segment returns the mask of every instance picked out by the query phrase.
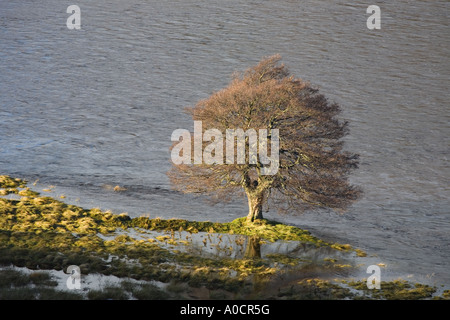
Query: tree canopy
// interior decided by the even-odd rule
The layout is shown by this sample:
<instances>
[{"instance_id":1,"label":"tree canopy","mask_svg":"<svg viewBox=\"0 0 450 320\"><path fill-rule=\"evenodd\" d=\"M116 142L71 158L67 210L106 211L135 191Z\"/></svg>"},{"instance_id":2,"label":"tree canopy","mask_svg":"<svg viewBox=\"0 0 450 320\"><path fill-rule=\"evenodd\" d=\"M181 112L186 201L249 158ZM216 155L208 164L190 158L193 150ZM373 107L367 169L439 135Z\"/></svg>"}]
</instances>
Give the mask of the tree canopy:
<instances>
[{"instance_id":1,"label":"tree canopy","mask_svg":"<svg viewBox=\"0 0 450 320\"><path fill-rule=\"evenodd\" d=\"M200 131L173 138L172 154L181 155L188 161L174 163L168 174L174 188L186 193L203 193L211 195L220 200L231 199L234 195L243 194L247 196L249 208L247 219L251 221L262 218L263 205L268 204L283 211L299 212L316 207L344 209L359 196L360 190L348 182L350 171L358 166L358 155L343 151L343 138L348 132L348 123L337 118L341 110L338 104L329 102L325 96L309 83L291 75L286 67L280 63L281 57L276 55L264 59L242 73L236 73L227 87L198 102L195 106L187 109L196 124L201 124ZM277 170L266 170L275 163ZM250 151L257 149L260 155L256 156ZM193 153L186 149L188 145L194 148ZM200 143L203 155L197 151ZM228 140L223 142L222 136Z\"/></svg>"}]
</instances>

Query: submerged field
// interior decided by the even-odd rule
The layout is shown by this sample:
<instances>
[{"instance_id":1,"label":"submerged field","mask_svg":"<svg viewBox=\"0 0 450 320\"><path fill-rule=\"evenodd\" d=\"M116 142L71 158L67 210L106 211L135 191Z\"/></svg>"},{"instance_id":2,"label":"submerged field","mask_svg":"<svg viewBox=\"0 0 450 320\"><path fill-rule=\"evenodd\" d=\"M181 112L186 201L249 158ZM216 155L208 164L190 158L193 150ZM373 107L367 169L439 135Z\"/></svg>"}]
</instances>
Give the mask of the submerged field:
<instances>
[{"instance_id":1,"label":"submerged field","mask_svg":"<svg viewBox=\"0 0 450 320\"><path fill-rule=\"evenodd\" d=\"M0 271L0 299L436 299L449 298L449 290L439 292L438 288L422 284L414 284L401 279L381 283L381 290L367 290L366 279L358 277L361 273L361 265L367 254L346 244L330 243L314 237L306 230L266 220L253 224L247 223L244 218L227 223L200 222L176 219L164 220L157 218L141 217L132 219L126 214L117 215L97 209L88 210L48 197L42 196L28 187L26 181L0 175ZM68 277L67 268L74 265L81 269L81 289L69 289L66 284Z\"/></svg>"}]
</instances>

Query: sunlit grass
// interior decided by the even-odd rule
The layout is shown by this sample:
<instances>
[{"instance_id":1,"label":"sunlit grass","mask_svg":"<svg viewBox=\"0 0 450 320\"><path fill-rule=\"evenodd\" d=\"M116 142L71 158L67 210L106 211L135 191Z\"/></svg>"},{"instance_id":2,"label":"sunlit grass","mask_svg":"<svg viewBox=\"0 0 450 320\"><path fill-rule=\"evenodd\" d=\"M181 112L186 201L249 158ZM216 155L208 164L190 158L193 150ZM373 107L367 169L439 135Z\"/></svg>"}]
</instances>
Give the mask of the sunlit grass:
<instances>
[{"instance_id":1,"label":"sunlit grass","mask_svg":"<svg viewBox=\"0 0 450 320\"><path fill-rule=\"evenodd\" d=\"M220 223L141 217L132 219L126 214L117 215L95 208L89 210L41 195L29 189L24 180L0 176L0 195L16 194L18 199L0 198L0 265L26 267L32 270L66 270L69 265L78 265L83 275L97 273L148 282L138 285L130 282L89 292L88 299L153 299L190 298L199 296L197 288L208 290L207 298L241 299L246 298L281 299L347 299L368 298L369 294L364 282L348 284L359 294L330 281L313 278L308 280L307 275L314 277L318 275L350 272L354 267L338 258L327 258L315 261L280 253L268 254L263 258L256 256L232 257L226 254L235 250L233 246L244 248L247 237L261 242L297 241L311 247L365 257L366 253L347 244L330 243L313 236L309 231L268 220L249 223L243 217L227 223ZM0 298L37 299L56 299L59 293L54 288L55 282L47 273L37 272L27 275L9 271L0 271ZM370 293L370 299L427 299L433 295L433 287L396 282L386 283L384 291ZM188 250L179 250L182 246L190 248L195 246L193 235L201 235L204 243L198 243L200 252L203 247L214 245L223 255L204 255ZM285 277L293 277L289 287L278 283L278 279ZM150 284L151 280L169 284L165 290ZM63 293L60 298L78 299L83 297L76 294ZM224 238L232 236L231 243L225 243ZM40 291L29 285L42 287ZM149 236L150 231L159 233ZM444 292L443 299L450 295Z\"/></svg>"},{"instance_id":2,"label":"sunlit grass","mask_svg":"<svg viewBox=\"0 0 450 320\"><path fill-rule=\"evenodd\" d=\"M363 296L360 298L371 299L394 300L412 300L427 299L431 298L436 291L436 288L431 286L417 283L413 284L407 281L400 279L387 282L389 281L381 281L380 285L380 289L376 289L368 290L365 280L348 282L349 286L355 289L363 291Z\"/></svg>"},{"instance_id":3,"label":"sunlit grass","mask_svg":"<svg viewBox=\"0 0 450 320\"><path fill-rule=\"evenodd\" d=\"M0 300L34 300L38 299L45 300L81 299L83 297L76 293L56 290L57 282L53 280L50 274L42 271L34 272L27 274L18 270L8 269L0 270Z\"/></svg>"}]
</instances>

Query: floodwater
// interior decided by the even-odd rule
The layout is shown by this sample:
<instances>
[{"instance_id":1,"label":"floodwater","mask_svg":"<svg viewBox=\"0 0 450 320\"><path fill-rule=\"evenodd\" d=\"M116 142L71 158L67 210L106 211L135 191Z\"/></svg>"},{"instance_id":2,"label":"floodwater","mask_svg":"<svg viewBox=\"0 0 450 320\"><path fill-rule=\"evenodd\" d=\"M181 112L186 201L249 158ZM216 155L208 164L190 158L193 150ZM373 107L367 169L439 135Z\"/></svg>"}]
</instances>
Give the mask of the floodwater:
<instances>
[{"instance_id":1,"label":"floodwater","mask_svg":"<svg viewBox=\"0 0 450 320\"><path fill-rule=\"evenodd\" d=\"M81 10L81 30L69 30L66 26L68 4L55 0L0 1L0 173L23 178L35 183L37 192L52 186L50 196L66 195L65 201L87 207L98 207L118 213L127 212L133 217L145 214L155 217L219 221L229 221L246 214L246 200L239 199L213 207L194 196L180 194L171 190L166 173L170 166L169 146L172 131L178 128L192 129L194 123L182 110L227 85L233 72L242 70L256 63L264 56L280 53L293 74L319 86L322 93L343 107L342 119L350 122L350 134L346 139L346 148L361 155L360 167L350 179L364 189L364 196L343 215L327 212L309 212L295 216L280 216L270 210L264 216L311 230L314 235L361 248L386 265L381 275L393 274L450 286L450 221L449 166L450 36L449 29L450 1L424 1L378 2L381 9L381 30L369 30L366 26L368 3L336 1L152 1L75 1ZM117 185L127 190L114 192Z\"/></svg>"}]
</instances>

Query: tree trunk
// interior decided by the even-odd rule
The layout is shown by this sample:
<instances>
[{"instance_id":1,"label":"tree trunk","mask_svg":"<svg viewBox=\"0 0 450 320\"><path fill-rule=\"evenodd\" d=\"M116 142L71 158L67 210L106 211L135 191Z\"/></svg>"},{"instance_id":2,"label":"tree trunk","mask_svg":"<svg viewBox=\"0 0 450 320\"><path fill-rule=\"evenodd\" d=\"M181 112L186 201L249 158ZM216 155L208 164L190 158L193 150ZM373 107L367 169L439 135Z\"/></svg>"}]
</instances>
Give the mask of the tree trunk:
<instances>
[{"instance_id":1,"label":"tree trunk","mask_svg":"<svg viewBox=\"0 0 450 320\"><path fill-rule=\"evenodd\" d=\"M261 242L260 238L256 236L251 236L253 237L248 237L247 242L246 248L244 256L246 258L261 258L261 249L260 251L261 246Z\"/></svg>"},{"instance_id":2,"label":"tree trunk","mask_svg":"<svg viewBox=\"0 0 450 320\"><path fill-rule=\"evenodd\" d=\"M249 208L249 212L247 216L247 222L253 222L257 219L263 219L262 208L264 196L263 192L257 194L253 193L247 192L248 202Z\"/></svg>"}]
</instances>

